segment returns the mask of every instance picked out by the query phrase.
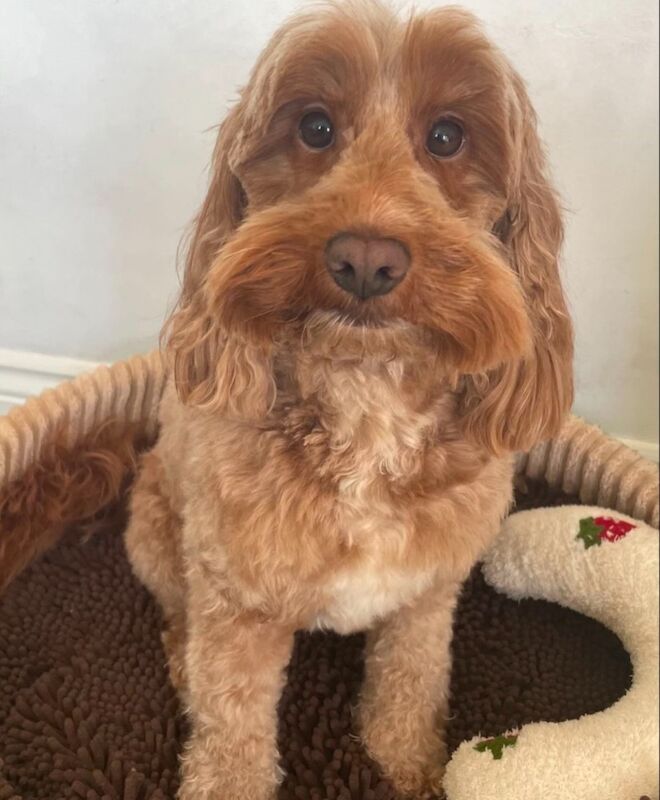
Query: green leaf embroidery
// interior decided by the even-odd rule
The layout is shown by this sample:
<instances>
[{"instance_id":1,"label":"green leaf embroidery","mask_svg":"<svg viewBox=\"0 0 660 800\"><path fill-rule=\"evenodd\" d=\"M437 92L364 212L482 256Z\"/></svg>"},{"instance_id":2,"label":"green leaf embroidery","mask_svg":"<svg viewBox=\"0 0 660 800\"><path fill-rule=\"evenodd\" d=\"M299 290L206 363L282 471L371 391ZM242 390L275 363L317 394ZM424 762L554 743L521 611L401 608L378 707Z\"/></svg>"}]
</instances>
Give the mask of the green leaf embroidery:
<instances>
[{"instance_id":1,"label":"green leaf embroidery","mask_svg":"<svg viewBox=\"0 0 660 800\"><path fill-rule=\"evenodd\" d=\"M518 739L518 735L511 735L509 736L501 735L494 738L482 741L475 745L474 749L479 752L483 752L490 751L494 760L501 760L503 755L504 748L508 747L512 747L516 745Z\"/></svg>"},{"instance_id":2,"label":"green leaf embroidery","mask_svg":"<svg viewBox=\"0 0 660 800\"><path fill-rule=\"evenodd\" d=\"M579 520L579 532L576 538L583 541L585 549L588 549L593 546L600 546L602 542L601 539L602 527L596 524L593 517L589 517Z\"/></svg>"}]
</instances>

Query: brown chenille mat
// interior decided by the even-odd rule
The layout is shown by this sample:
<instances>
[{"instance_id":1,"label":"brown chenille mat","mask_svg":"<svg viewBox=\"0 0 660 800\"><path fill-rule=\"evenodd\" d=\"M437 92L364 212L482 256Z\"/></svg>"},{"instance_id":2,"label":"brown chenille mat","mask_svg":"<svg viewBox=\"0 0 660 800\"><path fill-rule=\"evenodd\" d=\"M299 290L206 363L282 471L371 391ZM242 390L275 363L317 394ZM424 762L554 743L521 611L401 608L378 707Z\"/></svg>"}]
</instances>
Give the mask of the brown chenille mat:
<instances>
[{"instance_id":1,"label":"brown chenille mat","mask_svg":"<svg viewBox=\"0 0 660 800\"><path fill-rule=\"evenodd\" d=\"M121 510L85 543L74 532L54 550L20 576L0 600L0 800L82 798L86 800L163 800L176 797L177 759L188 728L170 683L159 638L161 619L152 599L132 576L121 542L122 514ZM474 735L492 736L534 720L560 721L609 707L631 684L631 664L617 637L597 623L554 604L538 601L513 602L489 589L476 568L464 591L456 620L449 743L452 749ZM351 723L351 706L355 704L361 680L363 637L315 633L299 635L280 709L280 747L286 776L279 795L282 800L391 800L397 796L362 750ZM573 502L535 484L518 496L518 508Z\"/></svg>"}]
</instances>

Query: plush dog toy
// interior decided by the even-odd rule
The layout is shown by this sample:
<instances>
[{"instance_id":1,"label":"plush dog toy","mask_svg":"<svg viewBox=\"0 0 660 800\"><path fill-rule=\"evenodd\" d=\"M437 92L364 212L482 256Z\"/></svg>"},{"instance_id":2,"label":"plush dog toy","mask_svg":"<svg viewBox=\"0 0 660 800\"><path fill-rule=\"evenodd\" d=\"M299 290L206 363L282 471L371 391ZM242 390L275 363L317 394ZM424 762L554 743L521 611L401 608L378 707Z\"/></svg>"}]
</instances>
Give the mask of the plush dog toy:
<instances>
[{"instance_id":1,"label":"plush dog toy","mask_svg":"<svg viewBox=\"0 0 660 800\"><path fill-rule=\"evenodd\" d=\"M449 763L444 783L448 800L531 800L634 800L658 798L658 531L625 515L595 507L567 506L521 512L510 517L484 562L484 577L495 589L515 599L532 598L556 602L595 619L614 631L630 654L634 672L631 689L615 705L599 713L560 723L535 723L490 739L476 739L462 744Z\"/></svg>"}]
</instances>

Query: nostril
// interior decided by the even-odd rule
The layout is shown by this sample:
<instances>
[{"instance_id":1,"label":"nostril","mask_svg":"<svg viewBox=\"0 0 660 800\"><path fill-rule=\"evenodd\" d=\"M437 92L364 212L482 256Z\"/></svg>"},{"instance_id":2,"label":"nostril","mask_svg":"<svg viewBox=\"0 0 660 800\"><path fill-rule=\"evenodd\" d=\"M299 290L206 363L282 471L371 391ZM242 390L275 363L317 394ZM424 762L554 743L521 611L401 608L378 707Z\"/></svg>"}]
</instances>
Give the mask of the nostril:
<instances>
[{"instance_id":1,"label":"nostril","mask_svg":"<svg viewBox=\"0 0 660 800\"><path fill-rule=\"evenodd\" d=\"M354 294L359 282L358 273L359 271L352 262L345 258L338 257L334 259L329 259L327 263L328 268L336 284L346 291Z\"/></svg>"},{"instance_id":2,"label":"nostril","mask_svg":"<svg viewBox=\"0 0 660 800\"><path fill-rule=\"evenodd\" d=\"M393 278L392 274L393 268L390 266L383 266L378 268L375 274L378 279L383 280L392 280Z\"/></svg>"}]
</instances>

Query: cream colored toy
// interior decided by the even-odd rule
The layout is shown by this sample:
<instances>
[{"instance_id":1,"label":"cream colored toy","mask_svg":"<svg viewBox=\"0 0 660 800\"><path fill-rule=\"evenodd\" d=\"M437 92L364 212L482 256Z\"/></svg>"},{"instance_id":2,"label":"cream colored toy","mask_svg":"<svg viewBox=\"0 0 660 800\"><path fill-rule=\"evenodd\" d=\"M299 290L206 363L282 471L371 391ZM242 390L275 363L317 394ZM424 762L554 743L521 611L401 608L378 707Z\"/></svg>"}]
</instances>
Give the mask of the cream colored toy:
<instances>
[{"instance_id":1,"label":"cream colored toy","mask_svg":"<svg viewBox=\"0 0 660 800\"><path fill-rule=\"evenodd\" d=\"M595 619L616 633L631 656L634 682L627 694L611 707L599 713L560 723L534 723L490 740L475 739L461 744L450 762L444 782L448 800L631 800L658 799L658 646L658 530L617 512L584 505L523 511L510 517L484 563L484 577L496 590L515 599L532 598L556 602Z\"/></svg>"}]
</instances>

